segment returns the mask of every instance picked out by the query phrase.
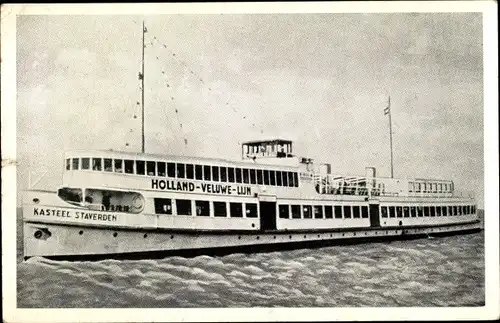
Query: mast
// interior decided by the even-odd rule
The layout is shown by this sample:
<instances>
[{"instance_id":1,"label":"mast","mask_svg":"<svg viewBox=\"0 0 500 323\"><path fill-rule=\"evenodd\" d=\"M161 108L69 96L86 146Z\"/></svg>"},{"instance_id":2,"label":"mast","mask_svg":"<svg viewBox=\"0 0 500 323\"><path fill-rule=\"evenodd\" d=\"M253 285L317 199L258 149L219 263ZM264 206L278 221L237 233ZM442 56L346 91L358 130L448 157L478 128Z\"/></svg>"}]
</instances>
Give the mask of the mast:
<instances>
[{"instance_id":1,"label":"mast","mask_svg":"<svg viewBox=\"0 0 500 323\"><path fill-rule=\"evenodd\" d=\"M395 177L394 176L393 169L393 147L392 128L392 121L391 117L390 100L390 95L388 98L388 105L387 109L389 117L389 125L390 139L390 143L391 161L391 178Z\"/></svg>"},{"instance_id":2,"label":"mast","mask_svg":"<svg viewBox=\"0 0 500 323\"><path fill-rule=\"evenodd\" d=\"M145 153L145 140L144 113L144 61L145 41L145 36L146 30L145 25L143 20L142 27L142 60L141 81L141 97L142 117L142 153Z\"/></svg>"}]
</instances>

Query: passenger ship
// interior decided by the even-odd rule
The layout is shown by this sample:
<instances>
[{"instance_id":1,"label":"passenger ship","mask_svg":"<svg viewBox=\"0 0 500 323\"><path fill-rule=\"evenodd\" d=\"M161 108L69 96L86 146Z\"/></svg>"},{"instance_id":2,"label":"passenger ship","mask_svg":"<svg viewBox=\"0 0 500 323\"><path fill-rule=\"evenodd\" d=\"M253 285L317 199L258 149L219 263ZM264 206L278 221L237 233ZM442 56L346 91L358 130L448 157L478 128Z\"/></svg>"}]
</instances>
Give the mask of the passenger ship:
<instances>
[{"instance_id":1,"label":"passenger ship","mask_svg":"<svg viewBox=\"0 0 500 323\"><path fill-rule=\"evenodd\" d=\"M280 139L247 142L242 144L241 158L239 162L219 159L144 154L144 35L147 31L143 22L142 47L142 72L138 75L142 83L142 153L106 151L74 151L66 153L62 186L55 192L30 189L23 194L24 259L35 256L66 258L152 257L156 255L231 252L235 250L251 251L324 245L371 240L408 238L432 235L476 231L481 229L473 196L455 191L453 182L445 180L377 178L375 168L367 167L365 176L351 176L333 175L329 164L315 164L312 159L295 156L292 141ZM391 130L391 175L392 171L392 134Z\"/></svg>"},{"instance_id":2,"label":"passenger ship","mask_svg":"<svg viewBox=\"0 0 500 323\"><path fill-rule=\"evenodd\" d=\"M329 164L315 164L311 159L294 156L291 141L277 139L273 140L247 142L242 144L242 161L236 162L220 159L195 158L109 151L75 151L66 153L62 187L56 192L31 190L25 192L23 201L24 237L24 257L40 256L56 258L94 258L147 256L170 254L207 253L239 249L250 251L268 247L295 247L312 243L330 245L335 243L422 236L480 230L474 197L455 191L453 182L445 180L378 178L374 168L368 167L363 177L333 175Z\"/></svg>"}]
</instances>

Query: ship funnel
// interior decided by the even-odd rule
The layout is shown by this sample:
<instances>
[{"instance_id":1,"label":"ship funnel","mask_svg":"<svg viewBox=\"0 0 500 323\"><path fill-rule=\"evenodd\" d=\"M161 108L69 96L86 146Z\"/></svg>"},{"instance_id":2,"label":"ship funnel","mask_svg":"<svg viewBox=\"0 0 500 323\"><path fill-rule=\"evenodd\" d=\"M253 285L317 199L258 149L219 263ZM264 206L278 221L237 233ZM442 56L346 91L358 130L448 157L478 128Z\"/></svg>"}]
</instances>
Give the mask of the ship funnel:
<instances>
[{"instance_id":1,"label":"ship funnel","mask_svg":"<svg viewBox=\"0 0 500 323\"><path fill-rule=\"evenodd\" d=\"M366 167L365 170L365 176L368 178L372 178L376 177L376 168L374 167Z\"/></svg>"}]
</instances>

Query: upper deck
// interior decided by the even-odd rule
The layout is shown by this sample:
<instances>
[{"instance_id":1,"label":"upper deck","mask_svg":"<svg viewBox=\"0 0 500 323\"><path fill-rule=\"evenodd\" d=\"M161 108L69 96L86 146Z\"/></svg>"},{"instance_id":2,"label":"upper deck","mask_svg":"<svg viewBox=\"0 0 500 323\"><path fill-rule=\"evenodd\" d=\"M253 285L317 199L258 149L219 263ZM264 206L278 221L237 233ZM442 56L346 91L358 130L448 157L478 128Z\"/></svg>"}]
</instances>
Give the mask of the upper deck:
<instances>
[{"instance_id":1,"label":"upper deck","mask_svg":"<svg viewBox=\"0 0 500 323\"><path fill-rule=\"evenodd\" d=\"M248 196L253 196L257 193L264 193L282 197L331 199L336 196L385 197L423 197L444 198L461 197L474 198L471 194L455 191L453 181L432 179L404 179L382 178L375 176L375 169L368 167L365 176L331 175L331 168L329 164L324 170L312 168L312 160L307 158L297 158L292 153L291 144L278 140L272 142L277 146L268 149L259 163L255 162L258 157L251 154L260 154L256 148L266 144L270 141L243 143L243 161L232 161L224 159L176 156L111 151L94 151L82 150L70 151L65 154L65 168L63 179L63 186L94 187L112 187L125 189L148 190L154 189L173 190L177 187L184 187L188 191L190 186L203 188L210 184L216 184L215 188L192 190L195 194L228 192L231 188ZM290 159L299 160L296 166L266 163L273 155L273 150L277 160ZM277 157L279 152L278 145L284 146L284 155Z\"/></svg>"}]
</instances>

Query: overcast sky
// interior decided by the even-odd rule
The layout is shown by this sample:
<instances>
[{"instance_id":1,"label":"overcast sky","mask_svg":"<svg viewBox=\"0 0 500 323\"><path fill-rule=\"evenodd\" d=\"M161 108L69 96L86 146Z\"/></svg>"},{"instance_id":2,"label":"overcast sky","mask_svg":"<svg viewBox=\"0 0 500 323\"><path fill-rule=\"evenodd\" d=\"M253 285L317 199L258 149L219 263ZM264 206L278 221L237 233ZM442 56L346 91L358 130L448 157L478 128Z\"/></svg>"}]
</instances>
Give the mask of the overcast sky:
<instances>
[{"instance_id":1,"label":"overcast sky","mask_svg":"<svg viewBox=\"0 0 500 323\"><path fill-rule=\"evenodd\" d=\"M61 182L63 152L70 149L105 149L140 151L140 83L138 79L141 63L141 25L144 18L147 29L145 78L146 152L239 159L241 141L279 137L295 140L296 154L332 164L332 173L362 175L366 166L375 166L379 176L390 176L390 159L388 119L383 112L390 94L393 121L395 177L408 177L453 179L457 189L475 191L479 205L483 205L483 92L482 18L480 13L405 13L379 14L301 14L105 16L19 16L17 20L17 73L18 189L26 189L28 181L27 171L50 171L37 188L55 189Z\"/></svg>"}]
</instances>

